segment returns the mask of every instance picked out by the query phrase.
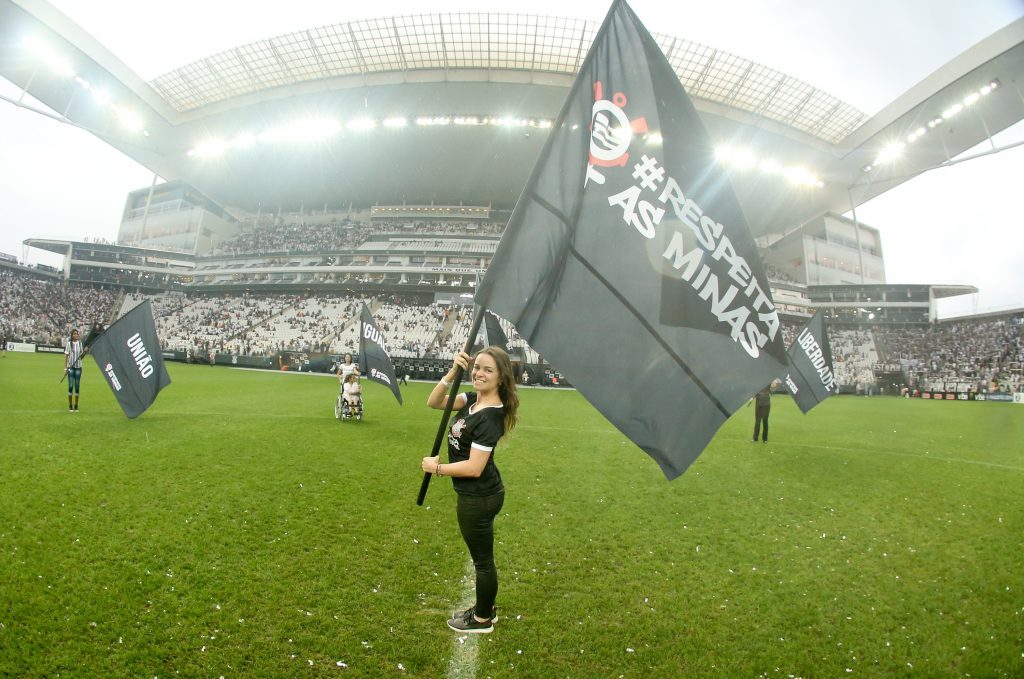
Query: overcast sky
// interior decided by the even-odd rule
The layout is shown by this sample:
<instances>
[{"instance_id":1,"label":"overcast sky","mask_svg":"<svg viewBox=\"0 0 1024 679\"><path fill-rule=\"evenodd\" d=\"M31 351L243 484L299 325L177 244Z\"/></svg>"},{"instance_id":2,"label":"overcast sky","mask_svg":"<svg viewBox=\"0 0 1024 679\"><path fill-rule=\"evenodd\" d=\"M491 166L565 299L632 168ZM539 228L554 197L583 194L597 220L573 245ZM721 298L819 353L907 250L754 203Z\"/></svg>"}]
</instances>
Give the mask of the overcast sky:
<instances>
[{"instance_id":1,"label":"overcast sky","mask_svg":"<svg viewBox=\"0 0 1024 679\"><path fill-rule=\"evenodd\" d=\"M631 0L631 6L652 32L669 34L738 54L807 82L872 115L961 52L1024 14L1024 0L717 0L703 3L661 0ZM1024 146L926 173L858 208L857 218L881 230L889 282L973 284L981 294L947 301L939 306L942 315L1024 306L1024 237L1024 211L1019 196L1024 167ZM608 2L450 0L435 4L397 0L358 3L317 0L291 0L286 3L256 3L231 0L178 0L171 5L143 0L57 0L52 3L147 81L192 61L238 45L310 27L365 18L444 11L517 12L600 20L608 9ZM72 238L101 237L114 241L127 192L151 184L153 174L87 133L0 100L0 251L37 261L51 261L36 250L26 252L20 243L28 237ZM1024 140L1024 123L996 137L999 145ZM0 77L0 94L17 97L19 91Z\"/></svg>"}]
</instances>

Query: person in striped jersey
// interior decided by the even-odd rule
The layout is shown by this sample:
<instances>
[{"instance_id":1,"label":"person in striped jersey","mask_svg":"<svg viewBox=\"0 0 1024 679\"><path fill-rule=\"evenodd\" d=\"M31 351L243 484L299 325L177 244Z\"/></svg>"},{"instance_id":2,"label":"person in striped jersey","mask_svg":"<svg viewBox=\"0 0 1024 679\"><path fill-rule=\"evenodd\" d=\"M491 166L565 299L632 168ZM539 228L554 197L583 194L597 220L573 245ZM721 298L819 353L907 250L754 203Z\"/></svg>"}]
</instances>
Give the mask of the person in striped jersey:
<instances>
[{"instance_id":1,"label":"person in striped jersey","mask_svg":"<svg viewBox=\"0 0 1024 679\"><path fill-rule=\"evenodd\" d=\"M72 329L69 339L65 346L65 370L68 382L68 396L69 412L78 412L79 394L82 369L82 359L87 350L83 346L78 329Z\"/></svg>"}]
</instances>

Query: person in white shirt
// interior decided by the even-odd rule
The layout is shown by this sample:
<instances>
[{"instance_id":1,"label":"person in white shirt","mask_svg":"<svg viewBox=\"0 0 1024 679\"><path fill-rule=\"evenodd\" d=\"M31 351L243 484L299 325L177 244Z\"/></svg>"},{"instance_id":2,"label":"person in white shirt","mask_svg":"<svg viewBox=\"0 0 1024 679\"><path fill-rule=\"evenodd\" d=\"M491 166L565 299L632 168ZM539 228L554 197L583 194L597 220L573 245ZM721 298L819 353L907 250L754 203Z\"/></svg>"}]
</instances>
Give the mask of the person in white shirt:
<instances>
[{"instance_id":1,"label":"person in white shirt","mask_svg":"<svg viewBox=\"0 0 1024 679\"><path fill-rule=\"evenodd\" d=\"M72 329L69 339L65 346L65 371L68 382L68 412L78 412L80 384L82 371L82 359L87 350L83 347L78 329Z\"/></svg>"}]
</instances>

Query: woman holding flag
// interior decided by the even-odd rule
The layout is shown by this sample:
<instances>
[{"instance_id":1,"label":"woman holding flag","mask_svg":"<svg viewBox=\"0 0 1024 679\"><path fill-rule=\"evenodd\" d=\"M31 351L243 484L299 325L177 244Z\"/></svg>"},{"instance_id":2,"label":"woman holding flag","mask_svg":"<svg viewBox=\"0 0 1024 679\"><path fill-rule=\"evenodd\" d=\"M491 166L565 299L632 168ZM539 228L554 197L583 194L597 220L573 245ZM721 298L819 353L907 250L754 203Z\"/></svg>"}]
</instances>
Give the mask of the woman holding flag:
<instances>
[{"instance_id":1,"label":"woman holding flag","mask_svg":"<svg viewBox=\"0 0 1024 679\"><path fill-rule=\"evenodd\" d=\"M505 492L501 477L493 459L498 441L516 425L519 401L511 361L501 347L491 346L481 350L473 359L466 352L459 352L446 376L434 387L426 403L433 409L445 409L449 399L448 391L460 370L471 370L473 392L457 393L452 405L458 412L448 432L448 463L441 463L440 455L422 458L421 470L437 476L451 476L457 495L457 517L461 533L470 552L476 571L476 604L465 611L455 613L447 624L452 630L467 633L490 633L496 620L495 598L498 590L498 575L494 560L494 518L502 508Z\"/></svg>"}]
</instances>

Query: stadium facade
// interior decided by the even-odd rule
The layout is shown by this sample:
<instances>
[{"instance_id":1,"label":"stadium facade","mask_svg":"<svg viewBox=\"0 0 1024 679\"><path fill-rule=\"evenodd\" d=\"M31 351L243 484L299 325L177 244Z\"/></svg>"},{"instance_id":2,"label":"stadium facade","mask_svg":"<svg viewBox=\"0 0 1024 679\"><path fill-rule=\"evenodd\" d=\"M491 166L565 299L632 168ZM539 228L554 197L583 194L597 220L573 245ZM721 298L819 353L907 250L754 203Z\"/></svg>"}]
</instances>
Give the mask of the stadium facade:
<instances>
[{"instance_id":1,"label":"stadium facade","mask_svg":"<svg viewBox=\"0 0 1024 679\"><path fill-rule=\"evenodd\" d=\"M23 90L17 106L30 97L47 106L39 112L88 131L153 171L154 183L127 196L117 244L27 239L24 244L64 255L63 280L113 285L140 291L402 294L427 302L471 293L476 276L485 270L512 208L598 27L594 22L566 18L493 13L434 13L319 26L225 50L145 82L87 33L42 0L0 0L0 75ZM938 69L873 117L785 73L679 36L654 35L693 100L729 174L762 254L780 311L796 321L825 306L836 323L926 324L935 320L935 299L977 291L969 286L887 285L880 233L856 220L856 206L930 169L964 160L961 155L1024 117L1019 77L1024 71L1024 18L999 31ZM294 233L292 240L264 236Z\"/></svg>"}]
</instances>

